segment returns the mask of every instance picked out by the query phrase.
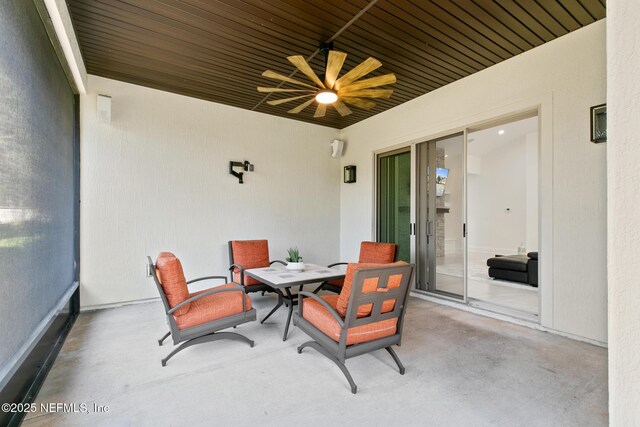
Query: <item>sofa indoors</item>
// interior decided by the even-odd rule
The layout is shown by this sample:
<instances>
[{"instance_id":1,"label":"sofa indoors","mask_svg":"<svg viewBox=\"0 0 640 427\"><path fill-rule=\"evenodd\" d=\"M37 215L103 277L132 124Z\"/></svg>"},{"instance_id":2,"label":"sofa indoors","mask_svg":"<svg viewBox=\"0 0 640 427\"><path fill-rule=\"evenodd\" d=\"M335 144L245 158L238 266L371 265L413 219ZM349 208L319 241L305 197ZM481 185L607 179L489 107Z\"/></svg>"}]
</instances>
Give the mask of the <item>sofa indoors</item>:
<instances>
[{"instance_id":1,"label":"sofa indoors","mask_svg":"<svg viewBox=\"0 0 640 427\"><path fill-rule=\"evenodd\" d=\"M505 255L507 256L497 255L487 260L488 271L488 275L495 279L524 283L538 288L538 251L530 252L526 255Z\"/></svg>"}]
</instances>

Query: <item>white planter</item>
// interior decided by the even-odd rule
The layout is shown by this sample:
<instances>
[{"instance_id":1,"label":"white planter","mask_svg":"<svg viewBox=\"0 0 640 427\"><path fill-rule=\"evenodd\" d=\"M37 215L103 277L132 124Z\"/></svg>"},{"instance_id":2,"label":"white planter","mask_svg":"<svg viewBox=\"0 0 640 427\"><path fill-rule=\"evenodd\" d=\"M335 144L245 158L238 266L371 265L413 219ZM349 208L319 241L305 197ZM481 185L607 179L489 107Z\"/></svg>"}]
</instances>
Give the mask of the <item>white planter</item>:
<instances>
[{"instance_id":1,"label":"white planter","mask_svg":"<svg viewBox=\"0 0 640 427\"><path fill-rule=\"evenodd\" d=\"M302 271L304 268L304 263L302 262L290 262L286 265L286 269L288 270L295 271Z\"/></svg>"}]
</instances>

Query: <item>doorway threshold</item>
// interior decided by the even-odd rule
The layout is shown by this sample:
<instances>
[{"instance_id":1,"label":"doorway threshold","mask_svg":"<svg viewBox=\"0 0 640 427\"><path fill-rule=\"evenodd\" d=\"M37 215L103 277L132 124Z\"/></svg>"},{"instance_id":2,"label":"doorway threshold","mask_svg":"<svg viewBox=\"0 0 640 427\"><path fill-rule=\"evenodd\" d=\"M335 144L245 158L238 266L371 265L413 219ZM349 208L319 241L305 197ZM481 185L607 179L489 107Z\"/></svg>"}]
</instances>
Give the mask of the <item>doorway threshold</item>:
<instances>
[{"instance_id":1,"label":"doorway threshold","mask_svg":"<svg viewBox=\"0 0 640 427\"><path fill-rule=\"evenodd\" d=\"M514 310L505 310L505 308L491 304L475 301L470 301L467 303L431 293L413 289L410 295L420 299L428 301L484 316L540 330L548 330L541 326L539 320L539 316Z\"/></svg>"},{"instance_id":2,"label":"doorway threshold","mask_svg":"<svg viewBox=\"0 0 640 427\"><path fill-rule=\"evenodd\" d=\"M533 321L526 319L528 318L514 317L485 309L472 306L460 301L454 301L437 295L413 289L409 295L417 298L438 304L473 313L479 315L526 327L579 341L606 348L608 347L607 343L599 341L540 325L539 320Z\"/></svg>"},{"instance_id":3,"label":"doorway threshold","mask_svg":"<svg viewBox=\"0 0 640 427\"><path fill-rule=\"evenodd\" d=\"M523 320L532 322L539 323L539 317L537 314L531 313L524 311L518 310L508 307L497 304L490 303L485 301L469 298L469 306L499 314L505 315Z\"/></svg>"}]
</instances>

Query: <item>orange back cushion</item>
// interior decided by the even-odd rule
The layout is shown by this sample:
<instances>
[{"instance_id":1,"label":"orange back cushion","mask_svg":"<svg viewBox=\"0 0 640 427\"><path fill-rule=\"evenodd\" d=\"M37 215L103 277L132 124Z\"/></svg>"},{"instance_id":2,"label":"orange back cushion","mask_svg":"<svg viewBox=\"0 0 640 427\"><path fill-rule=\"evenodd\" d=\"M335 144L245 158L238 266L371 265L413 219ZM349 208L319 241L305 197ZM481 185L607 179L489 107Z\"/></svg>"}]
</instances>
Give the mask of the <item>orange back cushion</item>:
<instances>
[{"instance_id":1,"label":"orange back cushion","mask_svg":"<svg viewBox=\"0 0 640 427\"><path fill-rule=\"evenodd\" d=\"M231 241L231 248L233 255L233 263L240 265L245 269L265 267L269 267L269 252L267 240L247 240L239 241ZM245 275L244 280L244 285L251 285L262 284L258 281ZM234 268L234 282L240 283L240 273L238 268Z\"/></svg>"},{"instance_id":2,"label":"orange back cushion","mask_svg":"<svg viewBox=\"0 0 640 427\"><path fill-rule=\"evenodd\" d=\"M156 261L156 271L169 305L172 308L189 298L189 293L180 260L172 252L161 252ZM186 314L189 310L191 304L186 304L174 313L175 316Z\"/></svg>"},{"instance_id":3,"label":"orange back cushion","mask_svg":"<svg viewBox=\"0 0 640 427\"><path fill-rule=\"evenodd\" d=\"M396 245L392 243L369 242L363 241L360 248L359 263L372 263L383 264L392 263L395 261Z\"/></svg>"},{"instance_id":4,"label":"orange back cushion","mask_svg":"<svg viewBox=\"0 0 640 427\"><path fill-rule=\"evenodd\" d=\"M401 261L390 264L360 263L352 263L348 264L343 287L340 293L336 307L337 311L342 317L346 317L349 299L354 278L355 272L361 269L368 268L382 267L392 265L405 265L405 262ZM369 278L364 281L362 292L365 293L376 292L378 289L378 278ZM387 289L399 288L403 276L398 274L389 277L389 281L387 285ZM358 317L368 316L373 308L373 304L365 304L358 307ZM395 299L384 301L381 311L384 313L393 310L395 305ZM383 287L379 292L386 292Z\"/></svg>"}]
</instances>

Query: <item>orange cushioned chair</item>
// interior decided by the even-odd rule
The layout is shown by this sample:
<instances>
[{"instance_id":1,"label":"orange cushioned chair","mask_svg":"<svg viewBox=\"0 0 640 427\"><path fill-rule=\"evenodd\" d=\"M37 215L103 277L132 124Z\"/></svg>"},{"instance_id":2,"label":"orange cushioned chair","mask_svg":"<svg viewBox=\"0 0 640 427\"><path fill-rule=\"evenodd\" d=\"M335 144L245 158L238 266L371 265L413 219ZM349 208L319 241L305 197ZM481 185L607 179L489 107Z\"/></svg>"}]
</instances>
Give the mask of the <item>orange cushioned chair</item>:
<instances>
[{"instance_id":1,"label":"orange cushioned chair","mask_svg":"<svg viewBox=\"0 0 640 427\"><path fill-rule=\"evenodd\" d=\"M314 293L304 292L298 293L300 300L298 316L294 320L296 325L314 339L299 346L297 350L300 354L305 347L312 347L331 360L340 368L350 384L352 393L357 393L357 387L345 365L346 359L383 348L387 350L396 363L401 374L405 374L405 369L391 346L401 344L403 322L410 280L414 266L401 262L386 265L361 263L348 265L343 288L339 295L318 296Z\"/></svg>"},{"instance_id":2,"label":"orange cushioned chair","mask_svg":"<svg viewBox=\"0 0 640 427\"><path fill-rule=\"evenodd\" d=\"M386 264L395 262L397 258L398 245L391 243L387 243L363 241L361 243L358 263L367 263ZM340 293L344 283L344 279L335 279L322 283L313 293L317 293L322 290L328 290L333 292ZM346 261L331 264L327 267L333 267L339 265L347 265Z\"/></svg>"},{"instance_id":3,"label":"orange cushioned chair","mask_svg":"<svg viewBox=\"0 0 640 427\"><path fill-rule=\"evenodd\" d=\"M246 293L255 292L274 292L273 288L251 277L245 276L244 271L248 269L268 267L276 262L286 266L285 262L278 260L270 261L268 244L268 240L234 240L228 242L230 266L231 281L239 284L244 288ZM261 320L261 324L265 321L283 304L282 293L278 291L278 303L265 318Z\"/></svg>"},{"instance_id":4,"label":"orange cushioned chair","mask_svg":"<svg viewBox=\"0 0 640 427\"><path fill-rule=\"evenodd\" d=\"M162 365L166 366L167 361L180 351L195 344L223 339L232 339L247 342L253 348L254 342L242 335L230 332L217 332L223 329L236 326L256 319L256 310L252 308L250 298L246 296L243 288L233 283L228 283L205 290L191 293L187 286L192 283L210 279L221 279L226 282L226 276L209 276L196 279L186 282L180 260L173 254L169 252L161 252L158 257L154 266L152 259L148 257L149 268L163 302L170 330L158 341L159 345L171 334L174 344L183 343L162 360Z\"/></svg>"}]
</instances>

